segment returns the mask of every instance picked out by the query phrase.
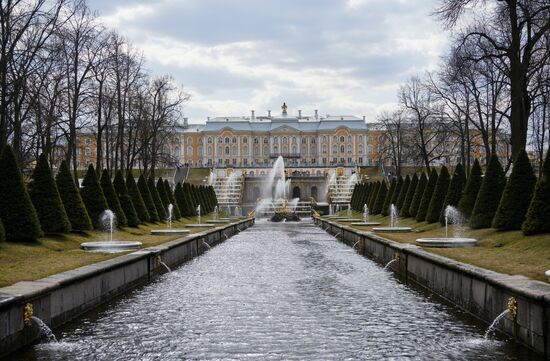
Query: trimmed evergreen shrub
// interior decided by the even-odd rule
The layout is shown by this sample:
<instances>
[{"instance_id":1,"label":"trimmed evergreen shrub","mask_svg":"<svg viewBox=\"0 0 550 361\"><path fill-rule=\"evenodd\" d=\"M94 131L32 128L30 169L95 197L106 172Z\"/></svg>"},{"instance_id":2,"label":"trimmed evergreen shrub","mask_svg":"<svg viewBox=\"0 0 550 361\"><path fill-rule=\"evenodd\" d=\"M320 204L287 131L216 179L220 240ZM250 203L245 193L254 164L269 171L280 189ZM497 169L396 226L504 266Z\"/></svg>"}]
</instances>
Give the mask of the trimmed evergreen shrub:
<instances>
[{"instance_id":1,"label":"trimmed evergreen shrub","mask_svg":"<svg viewBox=\"0 0 550 361\"><path fill-rule=\"evenodd\" d=\"M217 196L215 192L215 190L213 186L210 186L210 190L212 197L214 206L217 206L218 204Z\"/></svg>"},{"instance_id":2,"label":"trimmed evergreen shrub","mask_svg":"<svg viewBox=\"0 0 550 361\"><path fill-rule=\"evenodd\" d=\"M400 212L403 207L404 202L410 185L411 179L409 175L407 175L404 180L400 189L400 191L396 200L395 205L396 203L396 207Z\"/></svg>"},{"instance_id":3,"label":"trimmed evergreen shrub","mask_svg":"<svg viewBox=\"0 0 550 361\"><path fill-rule=\"evenodd\" d=\"M397 182L395 178L393 178L390 183L390 187L388 191L384 200L383 207L381 210L381 214L384 216L388 216L390 213L390 209L391 201L396 190L396 188Z\"/></svg>"},{"instance_id":4,"label":"trimmed evergreen shrub","mask_svg":"<svg viewBox=\"0 0 550 361\"><path fill-rule=\"evenodd\" d=\"M46 154L44 153L39 156L28 187L29 195L32 201L39 219L42 231L45 233L65 233L71 231L71 226L61 199L48 162Z\"/></svg>"},{"instance_id":5,"label":"trimmed evergreen shrub","mask_svg":"<svg viewBox=\"0 0 550 361\"><path fill-rule=\"evenodd\" d=\"M462 195L466 181L466 177L464 169L460 163L455 167L454 173L449 184L449 186L440 214L440 223L445 226L445 210L447 206L457 207L459 201Z\"/></svg>"},{"instance_id":6,"label":"trimmed evergreen shrub","mask_svg":"<svg viewBox=\"0 0 550 361\"><path fill-rule=\"evenodd\" d=\"M352 193L352 196L350 201L352 208L353 209L355 210L357 206L357 200L359 196L360 188L361 185L359 184L355 184L354 189Z\"/></svg>"},{"instance_id":7,"label":"trimmed evergreen shrub","mask_svg":"<svg viewBox=\"0 0 550 361\"><path fill-rule=\"evenodd\" d=\"M182 216L177 202L171 188L169 183L168 180L164 180L164 184L165 192L168 197L169 201L169 203L173 205L173 219L180 219Z\"/></svg>"},{"instance_id":8,"label":"trimmed evergreen shrub","mask_svg":"<svg viewBox=\"0 0 550 361\"><path fill-rule=\"evenodd\" d=\"M164 181L161 177L157 180L156 187L157 191L163 206L166 211L167 214L168 212L168 207L171 202L170 201L167 194L166 193L164 185Z\"/></svg>"},{"instance_id":9,"label":"trimmed evergreen shrub","mask_svg":"<svg viewBox=\"0 0 550 361\"><path fill-rule=\"evenodd\" d=\"M458 208L461 213L468 219L470 218L482 181L482 171L478 160L476 159L470 171L469 177L468 177L464 191L458 204Z\"/></svg>"},{"instance_id":10,"label":"trimmed evergreen shrub","mask_svg":"<svg viewBox=\"0 0 550 361\"><path fill-rule=\"evenodd\" d=\"M396 187L392 195L392 199L391 199L390 203L396 205L398 199L400 194L401 190L403 187L404 180L403 177L398 177Z\"/></svg>"},{"instance_id":11,"label":"trimmed evergreen shrub","mask_svg":"<svg viewBox=\"0 0 550 361\"><path fill-rule=\"evenodd\" d=\"M505 175L501 165L496 155L492 155L491 157L484 177L471 215L469 224L472 229L488 228L491 227L493 218L499 205L501 196L506 182Z\"/></svg>"},{"instance_id":12,"label":"trimmed evergreen shrub","mask_svg":"<svg viewBox=\"0 0 550 361\"><path fill-rule=\"evenodd\" d=\"M526 218L522 226L523 234L528 235L546 233L550 232L550 153L550 149L547 154L543 165L542 174L536 185L534 193L527 212Z\"/></svg>"},{"instance_id":13,"label":"trimmed evergreen shrub","mask_svg":"<svg viewBox=\"0 0 550 361\"><path fill-rule=\"evenodd\" d=\"M404 200L400 210L400 215L403 217L410 217L409 209L411 205L419 179L416 173L415 173L412 178L411 177L410 183L406 192Z\"/></svg>"},{"instance_id":14,"label":"trimmed evergreen shrub","mask_svg":"<svg viewBox=\"0 0 550 361\"><path fill-rule=\"evenodd\" d=\"M5 241L6 239L5 231L2 220L0 218L0 242Z\"/></svg>"},{"instance_id":15,"label":"trimmed evergreen shrub","mask_svg":"<svg viewBox=\"0 0 550 361\"><path fill-rule=\"evenodd\" d=\"M425 189L428 182L428 180L425 173L423 171L418 181L414 194L413 198L412 198L410 207L408 212L410 217L416 218Z\"/></svg>"},{"instance_id":16,"label":"trimmed evergreen shrub","mask_svg":"<svg viewBox=\"0 0 550 361\"><path fill-rule=\"evenodd\" d=\"M154 223L160 221L159 214L157 213L157 209L150 192L148 187L147 182L143 174L141 174L138 180L137 185L147 210L149 214L149 221Z\"/></svg>"},{"instance_id":17,"label":"trimmed evergreen shrub","mask_svg":"<svg viewBox=\"0 0 550 361\"><path fill-rule=\"evenodd\" d=\"M110 210L115 213L117 218L117 222L119 226L124 226L128 225L127 217L122 207L119 199L112 184L109 172L105 169L104 169L101 176L100 183L106 200Z\"/></svg>"},{"instance_id":18,"label":"trimmed evergreen shrub","mask_svg":"<svg viewBox=\"0 0 550 361\"><path fill-rule=\"evenodd\" d=\"M188 207L188 201L186 197L186 192L185 192L181 183L177 183L174 194L177 203L181 213L183 217L189 217L190 213Z\"/></svg>"},{"instance_id":19,"label":"trimmed evergreen shrub","mask_svg":"<svg viewBox=\"0 0 550 361\"><path fill-rule=\"evenodd\" d=\"M92 222L82 199L79 189L76 184L67 162L64 160L61 164L56 179L56 185L70 224L73 231L85 231L93 229Z\"/></svg>"},{"instance_id":20,"label":"trimmed evergreen shrub","mask_svg":"<svg viewBox=\"0 0 550 361\"><path fill-rule=\"evenodd\" d=\"M430 201L436 186L438 177L437 171L433 167L432 169L421 200L418 209L416 216L416 220L419 222L425 221Z\"/></svg>"},{"instance_id":21,"label":"trimmed evergreen shrub","mask_svg":"<svg viewBox=\"0 0 550 361\"><path fill-rule=\"evenodd\" d=\"M518 154L513 166L512 171L503 191L498 208L492 222L492 227L501 230L520 230L526 218L526 215L529 208L537 180L532 168L525 150L521 150Z\"/></svg>"},{"instance_id":22,"label":"trimmed evergreen shrub","mask_svg":"<svg viewBox=\"0 0 550 361\"><path fill-rule=\"evenodd\" d=\"M156 188L154 180L152 177L149 177L147 181L147 185L149 189L150 194L156 208L158 216L160 221L166 220L167 218L167 211L164 207L164 205L161 200Z\"/></svg>"},{"instance_id":23,"label":"trimmed evergreen shrub","mask_svg":"<svg viewBox=\"0 0 550 361\"><path fill-rule=\"evenodd\" d=\"M23 177L20 170L11 146L5 146L0 157L0 219L2 219L7 241L34 241L42 236L42 232L37 214L24 183Z\"/></svg>"},{"instance_id":24,"label":"trimmed evergreen shrub","mask_svg":"<svg viewBox=\"0 0 550 361\"><path fill-rule=\"evenodd\" d=\"M380 181L377 181L374 185L373 191L372 191L367 204L368 204L369 211L372 213L373 208L376 201L377 196L380 189L381 184Z\"/></svg>"},{"instance_id":25,"label":"trimmed evergreen shrub","mask_svg":"<svg viewBox=\"0 0 550 361\"><path fill-rule=\"evenodd\" d=\"M384 205L384 202L388 192L388 189L386 185L385 181L381 181L377 196L375 201L373 205L372 214L380 214Z\"/></svg>"},{"instance_id":26,"label":"trimmed evergreen shrub","mask_svg":"<svg viewBox=\"0 0 550 361\"><path fill-rule=\"evenodd\" d=\"M184 183L184 188L186 192L186 199L188 200L189 204L190 215L193 216L197 215L196 211L198 206L198 202L196 199L195 195L196 191L194 188L194 186L188 183Z\"/></svg>"},{"instance_id":27,"label":"trimmed evergreen shrub","mask_svg":"<svg viewBox=\"0 0 550 361\"><path fill-rule=\"evenodd\" d=\"M100 215L109 208L101 186L97 178L93 165L90 164L82 183L81 194L82 198L93 224L96 229L100 229L101 227Z\"/></svg>"},{"instance_id":28,"label":"trimmed evergreen shrub","mask_svg":"<svg viewBox=\"0 0 550 361\"><path fill-rule=\"evenodd\" d=\"M449 186L450 180L450 176L446 166L443 166L438 176L438 179L433 193L429 204L428 211L426 215L426 221L429 223L434 223L439 221L441 210L443 206Z\"/></svg>"},{"instance_id":29,"label":"trimmed evergreen shrub","mask_svg":"<svg viewBox=\"0 0 550 361\"><path fill-rule=\"evenodd\" d=\"M151 221L149 213L141 194L136 183L131 171L128 171L126 179L126 187L128 191L128 195L130 196L131 200L136 212L139 219L143 223Z\"/></svg>"},{"instance_id":30,"label":"trimmed evergreen shrub","mask_svg":"<svg viewBox=\"0 0 550 361\"><path fill-rule=\"evenodd\" d=\"M119 201L127 220L127 225L131 227L137 227L141 222L137 214L137 212L134 206L125 183L123 175L121 170L118 170L115 175L113 182L113 187L118 197Z\"/></svg>"}]
</instances>

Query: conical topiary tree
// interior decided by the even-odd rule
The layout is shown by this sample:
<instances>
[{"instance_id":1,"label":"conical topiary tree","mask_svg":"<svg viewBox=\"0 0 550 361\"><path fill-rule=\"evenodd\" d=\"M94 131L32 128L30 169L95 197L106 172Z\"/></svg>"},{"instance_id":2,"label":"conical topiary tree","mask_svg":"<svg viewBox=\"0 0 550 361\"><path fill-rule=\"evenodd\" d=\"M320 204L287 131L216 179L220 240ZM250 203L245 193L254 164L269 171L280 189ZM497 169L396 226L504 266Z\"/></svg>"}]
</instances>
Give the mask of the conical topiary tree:
<instances>
[{"instance_id":1,"label":"conical topiary tree","mask_svg":"<svg viewBox=\"0 0 550 361\"><path fill-rule=\"evenodd\" d=\"M131 227L137 227L141 222L138 216L132 201L125 183L123 175L121 170L118 170L115 175L113 182L113 187L118 197L121 206L127 219L127 225Z\"/></svg>"},{"instance_id":2,"label":"conical topiary tree","mask_svg":"<svg viewBox=\"0 0 550 361\"><path fill-rule=\"evenodd\" d=\"M384 205L384 202L388 192L388 189L386 185L385 181L381 181L377 196L372 209L372 214L380 214Z\"/></svg>"},{"instance_id":3,"label":"conical topiary tree","mask_svg":"<svg viewBox=\"0 0 550 361\"><path fill-rule=\"evenodd\" d=\"M104 169L101 176L100 183L106 200L110 210L116 214L117 220L117 224L120 226L124 226L128 225L127 217L122 207L119 199L112 184L109 172L105 169Z\"/></svg>"},{"instance_id":4,"label":"conical topiary tree","mask_svg":"<svg viewBox=\"0 0 550 361\"><path fill-rule=\"evenodd\" d=\"M537 180L532 168L525 150L521 150L518 154L513 166L513 169L504 189L498 208L492 222L492 227L501 230L520 230L526 218L526 216Z\"/></svg>"},{"instance_id":5,"label":"conical topiary tree","mask_svg":"<svg viewBox=\"0 0 550 361\"><path fill-rule=\"evenodd\" d=\"M166 193L164 185L164 181L162 177L160 177L157 181L156 186L157 192L167 214L168 214L168 207L170 203L168 196Z\"/></svg>"},{"instance_id":6,"label":"conical topiary tree","mask_svg":"<svg viewBox=\"0 0 550 361\"><path fill-rule=\"evenodd\" d=\"M90 164L82 183L81 194L82 198L93 224L96 229L102 228L100 216L103 212L109 208L102 189L95 172L93 165Z\"/></svg>"},{"instance_id":7,"label":"conical topiary tree","mask_svg":"<svg viewBox=\"0 0 550 361\"><path fill-rule=\"evenodd\" d=\"M404 202L410 185L411 179L409 175L407 175L403 181L399 194L397 197L395 204L396 204L396 207L400 212L403 207Z\"/></svg>"},{"instance_id":8,"label":"conical topiary tree","mask_svg":"<svg viewBox=\"0 0 550 361\"><path fill-rule=\"evenodd\" d=\"M7 241L35 241L43 234L40 225L39 220L24 183L23 177L20 170L11 146L5 146L0 157L0 219L2 219Z\"/></svg>"},{"instance_id":9,"label":"conical topiary tree","mask_svg":"<svg viewBox=\"0 0 550 361\"><path fill-rule=\"evenodd\" d=\"M157 191L153 177L149 177L147 183L151 197L155 205L160 222L167 219L167 214L163 204Z\"/></svg>"},{"instance_id":10,"label":"conical topiary tree","mask_svg":"<svg viewBox=\"0 0 550 361\"><path fill-rule=\"evenodd\" d=\"M416 218L418 211L428 180L424 172L422 172L417 184L408 212L410 217Z\"/></svg>"},{"instance_id":11,"label":"conical topiary tree","mask_svg":"<svg viewBox=\"0 0 550 361\"><path fill-rule=\"evenodd\" d=\"M394 177L390 183L390 187L387 193L382 206L381 213L384 216L388 216L390 213L391 200L392 200L394 192L395 192L397 184L397 182L395 178Z\"/></svg>"},{"instance_id":12,"label":"conical topiary tree","mask_svg":"<svg viewBox=\"0 0 550 361\"><path fill-rule=\"evenodd\" d=\"M424 190L424 193L420 202L416 216L416 220L419 222L425 221L431 199L437 183L438 177L437 171L433 167L428 181Z\"/></svg>"},{"instance_id":13,"label":"conical topiary tree","mask_svg":"<svg viewBox=\"0 0 550 361\"><path fill-rule=\"evenodd\" d=\"M550 233L550 165L550 149L547 154L543 165L542 174L536 185L534 193L527 212L526 218L522 226L523 233L526 235L545 233Z\"/></svg>"},{"instance_id":14,"label":"conical topiary tree","mask_svg":"<svg viewBox=\"0 0 550 361\"><path fill-rule=\"evenodd\" d=\"M400 194L403 187L404 180L403 177L398 177L396 187L392 195L392 199L391 199L390 203L396 205Z\"/></svg>"},{"instance_id":15,"label":"conical topiary tree","mask_svg":"<svg viewBox=\"0 0 550 361\"><path fill-rule=\"evenodd\" d=\"M478 160L476 159L470 171L469 177L468 177L464 191L458 204L458 208L462 215L468 219L470 218L482 181L482 171Z\"/></svg>"},{"instance_id":16,"label":"conical topiary tree","mask_svg":"<svg viewBox=\"0 0 550 361\"><path fill-rule=\"evenodd\" d=\"M180 210L182 216L185 217L189 217L190 213L188 209L188 200L186 199L186 195L182 185L181 183L178 183L175 188L174 195L176 201Z\"/></svg>"},{"instance_id":17,"label":"conical topiary tree","mask_svg":"<svg viewBox=\"0 0 550 361\"><path fill-rule=\"evenodd\" d=\"M160 221L159 215L158 215L156 207L148 187L147 182L143 174L141 174L138 180L137 186L141 195L145 205L149 214L149 221L154 223Z\"/></svg>"},{"instance_id":18,"label":"conical topiary tree","mask_svg":"<svg viewBox=\"0 0 550 361\"><path fill-rule=\"evenodd\" d=\"M482 182L469 222L470 227L474 229L487 228L491 227L494 216L499 205L501 196L504 188L506 179L501 165L496 155L492 155L489 161L485 175L483 178Z\"/></svg>"},{"instance_id":19,"label":"conical topiary tree","mask_svg":"<svg viewBox=\"0 0 550 361\"><path fill-rule=\"evenodd\" d=\"M141 222L151 222L150 216L144 201L136 183L131 171L128 171L126 179L126 187L128 191L128 195L129 195L131 199L137 215Z\"/></svg>"},{"instance_id":20,"label":"conical topiary tree","mask_svg":"<svg viewBox=\"0 0 550 361\"><path fill-rule=\"evenodd\" d=\"M42 153L39 157L30 182L28 188L30 197L36 210L40 222L41 228L44 233L65 233L71 231L71 226L61 199L48 162L46 153Z\"/></svg>"},{"instance_id":21,"label":"conical topiary tree","mask_svg":"<svg viewBox=\"0 0 550 361\"><path fill-rule=\"evenodd\" d=\"M359 196L360 188L361 190L361 185L357 183L358 184L355 184L350 202L352 209L356 210L357 204L357 200Z\"/></svg>"},{"instance_id":22,"label":"conical topiary tree","mask_svg":"<svg viewBox=\"0 0 550 361\"><path fill-rule=\"evenodd\" d=\"M433 193L429 204L428 211L426 215L426 221L429 223L434 223L439 221L442 207L445 200L450 181L450 176L446 166L443 166L438 176L438 179Z\"/></svg>"},{"instance_id":23,"label":"conical topiary tree","mask_svg":"<svg viewBox=\"0 0 550 361\"><path fill-rule=\"evenodd\" d=\"M5 230L3 224L2 220L0 218L0 242L2 242L6 240Z\"/></svg>"},{"instance_id":24,"label":"conical topiary tree","mask_svg":"<svg viewBox=\"0 0 550 361\"><path fill-rule=\"evenodd\" d=\"M449 186L440 214L440 222L443 226L445 223L445 209L449 206L457 207L459 201L460 201L466 181L466 177L464 169L460 163L455 167L454 173L449 184Z\"/></svg>"},{"instance_id":25,"label":"conical topiary tree","mask_svg":"<svg viewBox=\"0 0 550 361\"><path fill-rule=\"evenodd\" d=\"M171 188L169 183L168 180L164 180L164 186L165 192L168 197L169 201L169 204L172 204L173 208L173 219L180 219L182 216L177 202Z\"/></svg>"},{"instance_id":26,"label":"conical topiary tree","mask_svg":"<svg viewBox=\"0 0 550 361\"><path fill-rule=\"evenodd\" d=\"M380 182L378 181L374 183L372 192L371 193L367 202L368 208L372 214L373 207L374 209L374 204L377 197L378 192L380 188Z\"/></svg>"},{"instance_id":27,"label":"conical topiary tree","mask_svg":"<svg viewBox=\"0 0 550 361\"><path fill-rule=\"evenodd\" d=\"M184 183L183 185L186 196L186 201L187 199L188 203L189 216L193 216L197 214L196 211L198 204L193 194L194 194L194 190L192 185L188 183Z\"/></svg>"},{"instance_id":28,"label":"conical topiary tree","mask_svg":"<svg viewBox=\"0 0 550 361\"><path fill-rule=\"evenodd\" d=\"M419 179L416 173L415 173L411 179L410 183L406 192L404 200L400 210L400 215L403 217L410 217L409 209L413 199L418 182Z\"/></svg>"},{"instance_id":29,"label":"conical topiary tree","mask_svg":"<svg viewBox=\"0 0 550 361\"><path fill-rule=\"evenodd\" d=\"M81 195L70 170L67 162L64 160L61 164L57 175L56 176L56 183L58 191L73 231L85 231L92 230L93 228L91 220L87 210L83 202Z\"/></svg>"}]
</instances>

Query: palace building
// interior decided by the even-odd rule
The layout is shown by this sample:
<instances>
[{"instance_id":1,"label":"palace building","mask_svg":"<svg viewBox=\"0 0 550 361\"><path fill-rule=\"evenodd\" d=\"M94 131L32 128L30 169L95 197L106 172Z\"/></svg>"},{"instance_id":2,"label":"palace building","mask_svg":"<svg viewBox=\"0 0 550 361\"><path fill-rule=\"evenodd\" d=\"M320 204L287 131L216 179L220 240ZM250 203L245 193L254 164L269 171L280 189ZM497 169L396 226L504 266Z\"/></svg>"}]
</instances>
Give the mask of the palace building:
<instances>
[{"instance_id":1,"label":"palace building","mask_svg":"<svg viewBox=\"0 0 550 361\"><path fill-rule=\"evenodd\" d=\"M350 167L374 165L378 156L378 136L381 131L377 130L369 131L365 119L350 115L327 116L321 117L316 109L313 115L303 115L301 110L297 115L289 115L284 104L282 115L272 116L270 110L265 116L256 116L253 110L249 117L222 117L208 118L205 124L197 125L190 125L186 122L178 130L172 153L178 157L180 162L196 167L223 168L261 168L271 166L277 157L282 156L289 167Z\"/></svg>"}]
</instances>

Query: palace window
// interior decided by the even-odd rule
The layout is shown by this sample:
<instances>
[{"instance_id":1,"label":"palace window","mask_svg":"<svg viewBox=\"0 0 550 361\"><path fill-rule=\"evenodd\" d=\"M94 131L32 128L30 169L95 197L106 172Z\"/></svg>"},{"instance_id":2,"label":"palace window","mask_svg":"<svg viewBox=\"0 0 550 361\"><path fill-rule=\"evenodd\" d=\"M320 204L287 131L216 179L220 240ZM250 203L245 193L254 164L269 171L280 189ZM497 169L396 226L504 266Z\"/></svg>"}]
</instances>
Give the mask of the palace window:
<instances>
[{"instance_id":1,"label":"palace window","mask_svg":"<svg viewBox=\"0 0 550 361\"><path fill-rule=\"evenodd\" d=\"M237 143L237 138L235 137L232 138L232 143Z\"/></svg>"},{"instance_id":2,"label":"palace window","mask_svg":"<svg viewBox=\"0 0 550 361\"><path fill-rule=\"evenodd\" d=\"M332 153L337 153L338 150L336 145L333 145L332 148Z\"/></svg>"},{"instance_id":3,"label":"palace window","mask_svg":"<svg viewBox=\"0 0 550 361\"><path fill-rule=\"evenodd\" d=\"M273 149L273 153L278 154L279 149L278 146L274 146Z\"/></svg>"},{"instance_id":4,"label":"palace window","mask_svg":"<svg viewBox=\"0 0 550 361\"><path fill-rule=\"evenodd\" d=\"M282 143L285 144L289 143L288 142L288 139L285 137L282 138Z\"/></svg>"},{"instance_id":5,"label":"palace window","mask_svg":"<svg viewBox=\"0 0 550 361\"><path fill-rule=\"evenodd\" d=\"M180 157L181 156L181 152L180 147L176 146L175 149L175 155L176 157Z\"/></svg>"},{"instance_id":6,"label":"palace window","mask_svg":"<svg viewBox=\"0 0 550 361\"><path fill-rule=\"evenodd\" d=\"M360 142L363 142L363 137L361 134L358 138L359 143Z\"/></svg>"},{"instance_id":7,"label":"palace window","mask_svg":"<svg viewBox=\"0 0 550 361\"><path fill-rule=\"evenodd\" d=\"M341 145L340 148L340 153L344 153L345 152L345 148L344 145Z\"/></svg>"},{"instance_id":8,"label":"palace window","mask_svg":"<svg viewBox=\"0 0 550 361\"><path fill-rule=\"evenodd\" d=\"M212 155L212 147L210 146L208 146L207 151L207 155L210 155L208 156Z\"/></svg>"},{"instance_id":9,"label":"palace window","mask_svg":"<svg viewBox=\"0 0 550 361\"><path fill-rule=\"evenodd\" d=\"M223 143L223 139L220 137L218 137L217 140L218 143Z\"/></svg>"},{"instance_id":10,"label":"palace window","mask_svg":"<svg viewBox=\"0 0 550 361\"><path fill-rule=\"evenodd\" d=\"M225 137L224 141L226 144L230 143L230 141L229 137Z\"/></svg>"},{"instance_id":11,"label":"palace window","mask_svg":"<svg viewBox=\"0 0 550 361\"><path fill-rule=\"evenodd\" d=\"M363 146L364 145L360 144L358 146L358 153L361 154L363 153Z\"/></svg>"},{"instance_id":12,"label":"palace window","mask_svg":"<svg viewBox=\"0 0 550 361\"><path fill-rule=\"evenodd\" d=\"M230 150L229 146L226 146L225 149L225 154L228 155L230 154Z\"/></svg>"},{"instance_id":13,"label":"palace window","mask_svg":"<svg viewBox=\"0 0 550 361\"><path fill-rule=\"evenodd\" d=\"M297 138L296 137L292 137L292 144L297 144Z\"/></svg>"},{"instance_id":14,"label":"palace window","mask_svg":"<svg viewBox=\"0 0 550 361\"><path fill-rule=\"evenodd\" d=\"M246 144L243 148L243 155L248 156L248 147Z\"/></svg>"},{"instance_id":15,"label":"palace window","mask_svg":"<svg viewBox=\"0 0 550 361\"><path fill-rule=\"evenodd\" d=\"M188 144L192 144L193 142L192 143L192 138L190 137L188 137L187 142Z\"/></svg>"},{"instance_id":16,"label":"palace window","mask_svg":"<svg viewBox=\"0 0 550 361\"><path fill-rule=\"evenodd\" d=\"M363 159L364 158L360 157L358 159L359 164L362 164L363 163Z\"/></svg>"},{"instance_id":17,"label":"palace window","mask_svg":"<svg viewBox=\"0 0 550 361\"><path fill-rule=\"evenodd\" d=\"M306 144L307 142L307 138L302 138L301 141L302 144Z\"/></svg>"},{"instance_id":18,"label":"palace window","mask_svg":"<svg viewBox=\"0 0 550 361\"><path fill-rule=\"evenodd\" d=\"M324 135L322 139L323 143L326 143L327 141L327 137L325 136Z\"/></svg>"},{"instance_id":19,"label":"palace window","mask_svg":"<svg viewBox=\"0 0 550 361\"><path fill-rule=\"evenodd\" d=\"M237 148L238 147L234 146L232 148L232 153L233 155L237 155Z\"/></svg>"},{"instance_id":20,"label":"palace window","mask_svg":"<svg viewBox=\"0 0 550 361\"><path fill-rule=\"evenodd\" d=\"M267 138L263 138L263 142L264 144L268 144L268 138L266 137Z\"/></svg>"},{"instance_id":21,"label":"palace window","mask_svg":"<svg viewBox=\"0 0 550 361\"><path fill-rule=\"evenodd\" d=\"M352 139L352 138L349 134L347 138L349 143L351 143Z\"/></svg>"},{"instance_id":22,"label":"palace window","mask_svg":"<svg viewBox=\"0 0 550 361\"><path fill-rule=\"evenodd\" d=\"M248 143L248 138L246 137L243 138L243 143L246 144Z\"/></svg>"},{"instance_id":23,"label":"palace window","mask_svg":"<svg viewBox=\"0 0 550 361\"><path fill-rule=\"evenodd\" d=\"M198 147L198 154L199 156L203 156L203 147L201 146L202 147Z\"/></svg>"},{"instance_id":24,"label":"palace window","mask_svg":"<svg viewBox=\"0 0 550 361\"><path fill-rule=\"evenodd\" d=\"M347 149L348 153L352 153L352 145L350 144L349 143Z\"/></svg>"},{"instance_id":25,"label":"palace window","mask_svg":"<svg viewBox=\"0 0 550 361\"><path fill-rule=\"evenodd\" d=\"M336 143L338 139L337 136L333 136L332 142L335 143Z\"/></svg>"},{"instance_id":26,"label":"palace window","mask_svg":"<svg viewBox=\"0 0 550 361\"><path fill-rule=\"evenodd\" d=\"M295 146L292 147L292 152L293 154L297 154L297 147Z\"/></svg>"},{"instance_id":27,"label":"palace window","mask_svg":"<svg viewBox=\"0 0 550 361\"><path fill-rule=\"evenodd\" d=\"M277 137L273 137L272 140L273 143L278 143L278 138Z\"/></svg>"},{"instance_id":28,"label":"palace window","mask_svg":"<svg viewBox=\"0 0 550 361\"><path fill-rule=\"evenodd\" d=\"M187 150L187 157L191 157L193 154L193 149L192 147L188 147Z\"/></svg>"},{"instance_id":29,"label":"palace window","mask_svg":"<svg viewBox=\"0 0 550 361\"><path fill-rule=\"evenodd\" d=\"M212 137L208 137L207 142L208 144L212 144Z\"/></svg>"},{"instance_id":30,"label":"palace window","mask_svg":"<svg viewBox=\"0 0 550 361\"><path fill-rule=\"evenodd\" d=\"M345 137L343 136L340 137L340 142L344 142L345 141Z\"/></svg>"},{"instance_id":31,"label":"palace window","mask_svg":"<svg viewBox=\"0 0 550 361\"><path fill-rule=\"evenodd\" d=\"M254 144L258 144L258 139L256 136L254 139L253 137L253 142Z\"/></svg>"},{"instance_id":32,"label":"palace window","mask_svg":"<svg viewBox=\"0 0 550 361\"><path fill-rule=\"evenodd\" d=\"M311 137L310 142L311 144L315 144L316 143L316 139L313 137Z\"/></svg>"},{"instance_id":33,"label":"palace window","mask_svg":"<svg viewBox=\"0 0 550 361\"><path fill-rule=\"evenodd\" d=\"M85 155L87 156L91 156L92 153L90 148L86 147L88 148L85 148Z\"/></svg>"}]
</instances>

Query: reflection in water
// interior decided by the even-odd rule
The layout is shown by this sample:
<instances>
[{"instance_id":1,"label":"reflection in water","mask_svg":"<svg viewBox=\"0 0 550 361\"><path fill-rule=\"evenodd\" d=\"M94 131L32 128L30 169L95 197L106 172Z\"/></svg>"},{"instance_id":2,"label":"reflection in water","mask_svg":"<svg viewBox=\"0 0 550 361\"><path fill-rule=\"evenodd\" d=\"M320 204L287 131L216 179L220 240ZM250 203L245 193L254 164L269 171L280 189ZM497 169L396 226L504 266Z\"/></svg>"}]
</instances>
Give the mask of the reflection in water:
<instances>
[{"instance_id":1,"label":"reflection in water","mask_svg":"<svg viewBox=\"0 0 550 361\"><path fill-rule=\"evenodd\" d=\"M18 360L91 360L269 359L278 360L362 359L477 360L529 360L526 350L502 341L487 340L483 338L484 327L467 321L451 308L434 302L398 282L378 265L360 255L310 223L278 224L259 222L256 226L239 234L203 255L107 307L69 325L59 333L61 343L37 345Z\"/></svg>"}]
</instances>

